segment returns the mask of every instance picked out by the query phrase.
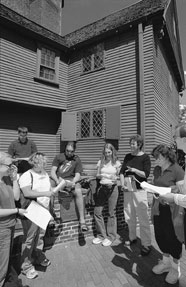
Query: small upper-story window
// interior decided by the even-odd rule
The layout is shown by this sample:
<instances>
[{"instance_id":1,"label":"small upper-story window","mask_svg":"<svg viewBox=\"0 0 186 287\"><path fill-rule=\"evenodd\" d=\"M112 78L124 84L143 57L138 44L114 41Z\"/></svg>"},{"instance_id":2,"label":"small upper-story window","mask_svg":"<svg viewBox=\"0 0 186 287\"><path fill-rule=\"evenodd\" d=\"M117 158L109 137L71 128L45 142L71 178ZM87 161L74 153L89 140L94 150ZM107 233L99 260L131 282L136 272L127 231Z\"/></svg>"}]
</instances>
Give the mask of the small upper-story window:
<instances>
[{"instance_id":1,"label":"small upper-story window","mask_svg":"<svg viewBox=\"0 0 186 287\"><path fill-rule=\"evenodd\" d=\"M104 67L104 45L105 44L101 43L89 49L85 52L83 53L82 62L82 73L84 73L100 69Z\"/></svg>"},{"instance_id":2,"label":"small upper-story window","mask_svg":"<svg viewBox=\"0 0 186 287\"><path fill-rule=\"evenodd\" d=\"M104 123L105 113L104 109L100 109L98 110L94 110L81 112L80 115L79 137L79 138L83 139L92 138L99 138L104 137Z\"/></svg>"},{"instance_id":3,"label":"small upper-story window","mask_svg":"<svg viewBox=\"0 0 186 287\"><path fill-rule=\"evenodd\" d=\"M38 79L49 82L58 84L59 66L59 54L58 52L47 47L41 46L39 46L37 50L37 79Z\"/></svg>"}]
</instances>

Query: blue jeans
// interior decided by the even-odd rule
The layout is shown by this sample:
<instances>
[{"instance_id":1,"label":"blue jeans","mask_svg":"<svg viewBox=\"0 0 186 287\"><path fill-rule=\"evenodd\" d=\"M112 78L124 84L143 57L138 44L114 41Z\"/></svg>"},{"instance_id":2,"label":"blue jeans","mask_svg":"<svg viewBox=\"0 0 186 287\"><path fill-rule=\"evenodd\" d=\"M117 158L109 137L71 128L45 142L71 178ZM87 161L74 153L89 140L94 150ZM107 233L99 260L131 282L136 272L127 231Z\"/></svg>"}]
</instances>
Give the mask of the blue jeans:
<instances>
[{"instance_id":1,"label":"blue jeans","mask_svg":"<svg viewBox=\"0 0 186 287\"><path fill-rule=\"evenodd\" d=\"M102 239L107 238L113 242L116 239L117 233L116 210L116 206L118 198L118 189L117 185L111 185L113 186L105 185L101 185L98 189L96 197L95 207L94 210L94 215L96 226L97 236ZM102 213L104 206L105 205L108 200L108 215L107 228L105 228L104 218L103 217Z\"/></svg>"},{"instance_id":2,"label":"blue jeans","mask_svg":"<svg viewBox=\"0 0 186 287\"><path fill-rule=\"evenodd\" d=\"M22 263L21 268L23 272L28 272L26 271L33 267L33 264L38 264L43 261L46 257L42 250L43 245L41 244L40 243L38 247L38 243L41 229L35 224L28 219L23 219L22 222L23 229L24 235L24 241L22 245Z\"/></svg>"},{"instance_id":3,"label":"blue jeans","mask_svg":"<svg viewBox=\"0 0 186 287\"><path fill-rule=\"evenodd\" d=\"M11 252L13 244L14 232L15 227L13 226L14 227L4 228L0 229L0 287L2 287L7 274L10 257Z\"/></svg>"}]
</instances>

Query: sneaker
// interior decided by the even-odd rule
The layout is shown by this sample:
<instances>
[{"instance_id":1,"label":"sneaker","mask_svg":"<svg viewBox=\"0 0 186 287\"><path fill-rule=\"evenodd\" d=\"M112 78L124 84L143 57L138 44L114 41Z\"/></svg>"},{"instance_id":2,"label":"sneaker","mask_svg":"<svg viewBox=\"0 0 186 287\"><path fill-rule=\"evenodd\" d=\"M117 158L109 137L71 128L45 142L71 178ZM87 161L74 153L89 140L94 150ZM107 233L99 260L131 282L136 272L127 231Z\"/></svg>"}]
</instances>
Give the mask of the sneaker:
<instances>
[{"instance_id":1,"label":"sneaker","mask_svg":"<svg viewBox=\"0 0 186 287\"><path fill-rule=\"evenodd\" d=\"M165 272L169 272L171 268L171 264L170 261L166 262L166 263L162 260L160 260L159 263L152 268L152 272L156 274L161 274Z\"/></svg>"},{"instance_id":2,"label":"sneaker","mask_svg":"<svg viewBox=\"0 0 186 287\"><path fill-rule=\"evenodd\" d=\"M51 261L49 259L45 258L39 265L43 267L48 267L51 263Z\"/></svg>"},{"instance_id":3,"label":"sneaker","mask_svg":"<svg viewBox=\"0 0 186 287\"><path fill-rule=\"evenodd\" d=\"M93 239L92 243L95 244L99 244L103 242L103 240L101 238L97 237Z\"/></svg>"},{"instance_id":4,"label":"sneaker","mask_svg":"<svg viewBox=\"0 0 186 287\"><path fill-rule=\"evenodd\" d=\"M38 272L36 271L34 267L32 267L32 268L26 271L21 272L29 279L33 279L37 277L38 276Z\"/></svg>"},{"instance_id":5,"label":"sneaker","mask_svg":"<svg viewBox=\"0 0 186 287\"><path fill-rule=\"evenodd\" d=\"M137 239L133 239L135 240L126 240L124 243L125 246L130 246L136 243L137 243Z\"/></svg>"},{"instance_id":6,"label":"sneaker","mask_svg":"<svg viewBox=\"0 0 186 287\"><path fill-rule=\"evenodd\" d=\"M106 247L111 245L112 243L112 241L107 238L106 238L102 241L102 245Z\"/></svg>"},{"instance_id":7,"label":"sneaker","mask_svg":"<svg viewBox=\"0 0 186 287\"><path fill-rule=\"evenodd\" d=\"M172 267L167 275L165 279L166 282L170 284L175 284L178 280L179 279L181 274L180 270L180 266L178 265L177 269L176 269Z\"/></svg>"}]
</instances>

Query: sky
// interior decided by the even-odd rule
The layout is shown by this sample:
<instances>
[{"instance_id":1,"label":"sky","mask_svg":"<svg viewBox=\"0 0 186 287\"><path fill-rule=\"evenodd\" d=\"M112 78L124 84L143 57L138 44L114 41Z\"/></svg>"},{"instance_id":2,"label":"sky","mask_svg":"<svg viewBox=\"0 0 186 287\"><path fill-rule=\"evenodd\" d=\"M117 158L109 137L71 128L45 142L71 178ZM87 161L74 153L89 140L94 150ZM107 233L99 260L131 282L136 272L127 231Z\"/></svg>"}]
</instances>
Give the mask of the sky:
<instances>
[{"instance_id":1,"label":"sky","mask_svg":"<svg viewBox=\"0 0 186 287\"><path fill-rule=\"evenodd\" d=\"M64 7L62 13L62 35L67 34L84 26L100 19L104 17L121 9L140 1L138 0L64 0ZM176 0L178 19L179 30L181 46L183 66L184 71L186 72L186 12L186 0ZM186 89L183 93L183 97L180 97L180 104L186 104ZM186 80L186 73L185 75L185 82Z\"/></svg>"}]
</instances>

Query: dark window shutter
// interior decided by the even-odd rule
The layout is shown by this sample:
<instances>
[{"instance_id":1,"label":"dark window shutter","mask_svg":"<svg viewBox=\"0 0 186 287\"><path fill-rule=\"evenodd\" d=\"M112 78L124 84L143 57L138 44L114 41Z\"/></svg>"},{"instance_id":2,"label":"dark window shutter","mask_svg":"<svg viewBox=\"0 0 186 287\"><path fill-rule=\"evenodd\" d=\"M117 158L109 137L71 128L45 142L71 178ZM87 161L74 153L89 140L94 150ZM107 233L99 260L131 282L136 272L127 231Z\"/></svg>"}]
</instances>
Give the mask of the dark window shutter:
<instances>
[{"instance_id":1,"label":"dark window shutter","mask_svg":"<svg viewBox=\"0 0 186 287\"><path fill-rule=\"evenodd\" d=\"M120 139L120 106L117 106L113 107L107 107L106 110L106 139Z\"/></svg>"},{"instance_id":2,"label":"dark window shutter","mask_svg":"<svg viewBox=\"0 0 186 287\"><path fill-rule=\"evenodd\" d=\"M76 141L77 122L77 116L76 112L63 112L62 115L62 137L61 135L62 141Z\"/></svg>"}]
</instances>

